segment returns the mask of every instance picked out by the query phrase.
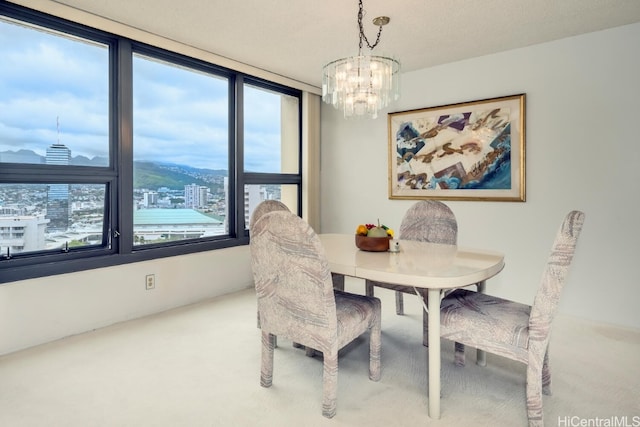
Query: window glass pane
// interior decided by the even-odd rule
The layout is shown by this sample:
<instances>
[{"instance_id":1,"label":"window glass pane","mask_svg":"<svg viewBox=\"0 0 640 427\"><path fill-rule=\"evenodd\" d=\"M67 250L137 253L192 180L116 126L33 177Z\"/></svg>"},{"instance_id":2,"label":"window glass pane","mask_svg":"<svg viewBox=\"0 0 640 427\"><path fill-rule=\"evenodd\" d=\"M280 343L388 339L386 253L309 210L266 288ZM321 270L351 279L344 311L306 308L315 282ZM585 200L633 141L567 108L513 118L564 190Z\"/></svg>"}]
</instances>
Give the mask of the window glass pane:
<instances>
[{"instance_id":1,"label":"window glass pane","mask_svg":"<svg viewBox=\"0 0 640 427\"><path fill-rule=\"evenodd\" d=\"M0 184L0 253L3 257L8 254L15 255L20 253L50 250L72 249L77 246L102 245L103 239L106 186L101 184L57 184Z\"/></svg>"},{"instance_id":2,"label":"window glass pane","mask_svg":"<svg viewBox=\"0 0 640 427\"><path fill-rule=\"evenodd\" d=\"M263 201L270 199L279 200L287 206L291 212L298 214L297 208L298 206L298 185L260 184L258 185L245 185L244 198L244 211L245 229L248 229L251 215L258 204Z\"/></svg>"},{"instance_id":3,"label":"window glass pane","mask_svg":"<svg viewBox=\"0 0 640 427\"><path fill-rule=\"evenodd\" d=\"M133 63L133 98L134 139L133 146L134 168L134 243L138 245L213 236L226 234L227 200L225 183L228 167L228 79L136 54Z\"/></svg>"},{"instance_id":4,"label":"window glass pane","mask_svg":"<svg viewBox=\"0 0 640 427\"><path fill-rule=\"evenodd\" d=\"M6 19L0 19L0 149L0 162L31 164L61 164L103 166L109 166L109 46L82 40L36 27L16 24ZM69 150L69 159L50 162L49 148L64 148Z\"/></svg>"},{"instance_id":5,"label":"window glass pane","mask_svg":"<svg viewBox=\"0 0 640 427\"><path fill-rule=\"evenodd\" d=\"M299 98L248 85L244 85L244 166L245 172L258 173L286 173L297 174L299 170Z\"/></svg>"}]
</instances>

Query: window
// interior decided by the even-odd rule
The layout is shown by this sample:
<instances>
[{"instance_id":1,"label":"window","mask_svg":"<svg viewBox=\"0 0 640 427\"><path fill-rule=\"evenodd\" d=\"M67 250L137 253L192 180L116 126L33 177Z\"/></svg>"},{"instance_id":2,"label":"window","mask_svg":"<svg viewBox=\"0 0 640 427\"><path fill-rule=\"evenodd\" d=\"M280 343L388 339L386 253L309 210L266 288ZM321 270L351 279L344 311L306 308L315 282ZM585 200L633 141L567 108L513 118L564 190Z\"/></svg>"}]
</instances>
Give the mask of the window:
<instances>
[{"instance_id":1,"label":"window","mask_svg":"<svg viewBox=\"0 0 640 427\"><path fill-rule=\"evenodd\" d=\"M293 212L301 213L301 92L192 58L102 32L5 3L0 14L0 57L4 65L0 70L0 283L16 280L240 245L248 243L248 219L256 204L269 197L284 201Z\"/></svg>"},{"instance_id":2,"label":"window","mask_svg":"<svg viewBox=\"0 0 640 427\"><path fill-rule=\"evenodd\" d=\"M0 226L5 230L0 237L0 268L2 280L20 277L20 267L28 271L41 264L114 254L110 233L112 212L109 206L116 188L116 176L112 164L110 133L110 58L114 44L113 39L89 30L73 29L70 24L61 22L54 26L41 25L31 14L25 14L26 20L20 20L18 16L0 18L0 56L4 64L0 69Z\"/></svg>"},{"instance_id":3,"label":"window","mask_svg":"<svg viewBox=\"0 0 640 427\"><path fill-rule=\"evenodd\" d=\"M229 78L182 66L142 54L133 54L133 160L134 176L133 189L134 245L145 245L198 238L202 236L223 236L229 234L225 180L229 163Z\"/></svg>"},{"instance_id":4,"label":"window","mask_svg":"<svg viewBox=\"0 0 640 427\"><path fill-rule=\"evenodd\" d=\"M292 96L263 87L244 84L244 168L246 181L245 190L245 207L244 226L248 227L250 216L257 202L267 199L281 200L292 212L298 212L301 201L299 188L301 168L300 139L300 97Z\"/></svg>"}]
</instances>

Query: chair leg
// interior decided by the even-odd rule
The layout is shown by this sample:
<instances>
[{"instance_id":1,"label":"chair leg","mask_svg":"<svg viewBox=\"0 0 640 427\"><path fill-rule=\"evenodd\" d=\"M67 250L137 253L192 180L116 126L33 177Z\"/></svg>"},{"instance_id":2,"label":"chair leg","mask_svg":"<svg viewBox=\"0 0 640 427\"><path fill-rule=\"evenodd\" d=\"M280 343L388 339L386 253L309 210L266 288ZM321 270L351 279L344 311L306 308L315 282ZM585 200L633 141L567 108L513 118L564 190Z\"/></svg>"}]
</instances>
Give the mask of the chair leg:
<instances>
[{"instance_id":1,"label":"chair leg","mask_svg":"<svg viewBox=\"0 0 640 427\"><path fill-rule=\"evenodd\" d=\"M333 273L332 274L332 280L334 289L341 290L339 291L344 291L345 287L345 276L341 274Z\"/></svg>"},{"instance_id":2,"label":"chair leg","mask_svg":"<svg viewBox=\"0 0 640 427\"><path fill-rule=\"evenodd\" d=\"M552 395L551 384L551 374L549 364L549 360L548 354L549 350L548 346L544 356L542 370L542 393L545 395Z\"/></svg>"},{"instance_id":3,"label":"chair leg","mask_svg":"<svg viewBox=\"0 0 640 427\"><path fill-rule=\"evenodd\" d=\"M396 307L396 311L397 315L404 315L404 311L403 296L402 292L398 291L395 291Z\"/></svg>"},{"instance_id":4,"label":"chair leg","mask_svg":"<svg viewBox=\"0 0 640 427\"><path fill-rule=\"evenodd\" d=\"M381 324L379 321L375 324L374 324L370 330L370 358L369 375L369 379L373 381L379 381L381 377Z\"/></svg>"},{"instance_id":5,"label":"chair leg","mask_svg":"<svg viewBox=\"0 0 640 427\"><path fill-rule=\"evenodd\" d=\"M324 352L323 371L323 394L322 413L324 417L331 418L335 416L337 403L337 382L338 360L337 352L334 354L329 354L329 352Z\"/></svg>"},{"instance_id":6,"label":"chair leg","mask_svg":"<svg viewBox=\"0 0 640 427\"><path fill-rule=\"evenodd\" d=\"M477 354L477 359L476 364L479 366L485 367L487 363L486 360L486 351L478 349L476 350Z\"/></svg>"},{"instance_id":7,"label":"chair leg","mask_svg":"<svg viewBox=\"0 0 640 427\"><path fill-rule=\"evenodd\" d=\"M260 329L261 327L261 325L259 311L257 311L257 328ZM275 348L277 348L277 338L275 335L273 339L274 347ZM295 348L295 345L294 346Z\"/></svg>"},{"instance_id":8,"label":"chair leg","mask_svg":"<svg viewBox=\"0 0 640 427\"><path fill-rule=\"evenodd\" d=\"M530 364L527 367L526 390L527 412L529 427L543 427L542 389L542 378L540 366L537 367Z\"/></svg>"},{"instance_id":9,"label":"chair leg","mask_svg":"<svg viewBox=\"0 0 640 427\"><path fill-rule=\"evenodd\" d=\"M272 385L273 371L274 344L275 340L275 337L276 336L262 330L262 346L261 369L261 378L260 383L262 387L269 387Z\"/></svg>"},{"instance_id":10,"label":"chair leg","mask_svg":"<svg viewBox=\"0 0 640 427\"><path fill-rule=\"evenodd\" d=\"M461 343L455 341L454 348L455 346L454 361L455 365L459 367L464 367L465 365L465 345Z\"/></svg>"}]
</instances>

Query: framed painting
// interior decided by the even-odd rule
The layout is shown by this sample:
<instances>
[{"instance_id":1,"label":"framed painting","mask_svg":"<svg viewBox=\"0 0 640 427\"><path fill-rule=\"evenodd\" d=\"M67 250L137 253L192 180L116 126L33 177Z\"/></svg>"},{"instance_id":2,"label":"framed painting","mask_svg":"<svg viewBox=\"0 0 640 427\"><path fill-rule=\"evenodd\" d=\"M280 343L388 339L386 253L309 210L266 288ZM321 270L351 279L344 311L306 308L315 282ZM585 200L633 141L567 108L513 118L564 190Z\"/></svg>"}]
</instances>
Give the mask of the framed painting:
<instances>
[{"instance_id":1,"label":"framed painting","mask_svg":"<svg viewBox=\"0 0 640 427\"><path fill-rule=\"evenodd\" d=\"M389 151L389 199L399 199L481 200L486 201L525 201L525 93L509 96L392 113L388 113Z\"/></svg>"}]
</instances>

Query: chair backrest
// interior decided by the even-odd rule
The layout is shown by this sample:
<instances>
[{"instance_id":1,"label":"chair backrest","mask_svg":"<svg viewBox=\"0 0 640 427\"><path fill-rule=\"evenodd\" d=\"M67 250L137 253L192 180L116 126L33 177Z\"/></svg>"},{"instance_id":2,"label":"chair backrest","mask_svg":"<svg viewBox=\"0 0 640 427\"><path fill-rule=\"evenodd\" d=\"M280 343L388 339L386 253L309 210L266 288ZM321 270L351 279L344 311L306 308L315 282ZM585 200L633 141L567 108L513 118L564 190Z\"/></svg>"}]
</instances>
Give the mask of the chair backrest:
<instances>
[{"instance_id":1,"label":"chair backrest","mask_svg":"<svg viewBox=\"0 0 640 427\"><path fill-rule=\"evenodd\" d=\"M276 211L290 211L288 207L283 203L277 200L273 200L265 200L258 204L252 213L250 220L249 228L250 234L252 229L255 222L263 215L269 212Z\"/></svg>"},{"instance_id":2,"label":"chair backrest","mask_svg":"<svg viewBox=\"0 0 640 427\"><path fill-rule=\"evenodd\" d=\"M432 200L424 200L416 203L406 212L401 223L399 231L398 238L408 240L424 241L433 243L452 244L457 244L457 234L458 228L455 216L449 207L440 201Z\"/></svg>"},{"instance_id":3,"label":"chair backrest","mask_svg":"<svg viewBox=\"0 0 640 427\"><path fill-rule=\"evenodd\" d=\"M539 350L546 349L552 322L557 306L561 292L567 277L571 263L573 259L577 241L582 229L584 221L584 213L579 211L571 211L565 217L556 235L531 311L529 323L529 334L531 342L539 342L543 344Z\"/></svg>"},{"instance_id":4,"label":"chair backrest","mask_svg":"<svg viewBox=\"0 0 640 427\"><path fill-rule=\"evenodd\" d=\"M287 211L275 211L262 215L253 226L250 245L251 261L257 296L261 327L266 331L275 335L280 335L320 351L329 351L333 345L337 345L337 325L336 306L331 275L322 244L311 226L295 214Z\"/></svg>"}]
</instances>

